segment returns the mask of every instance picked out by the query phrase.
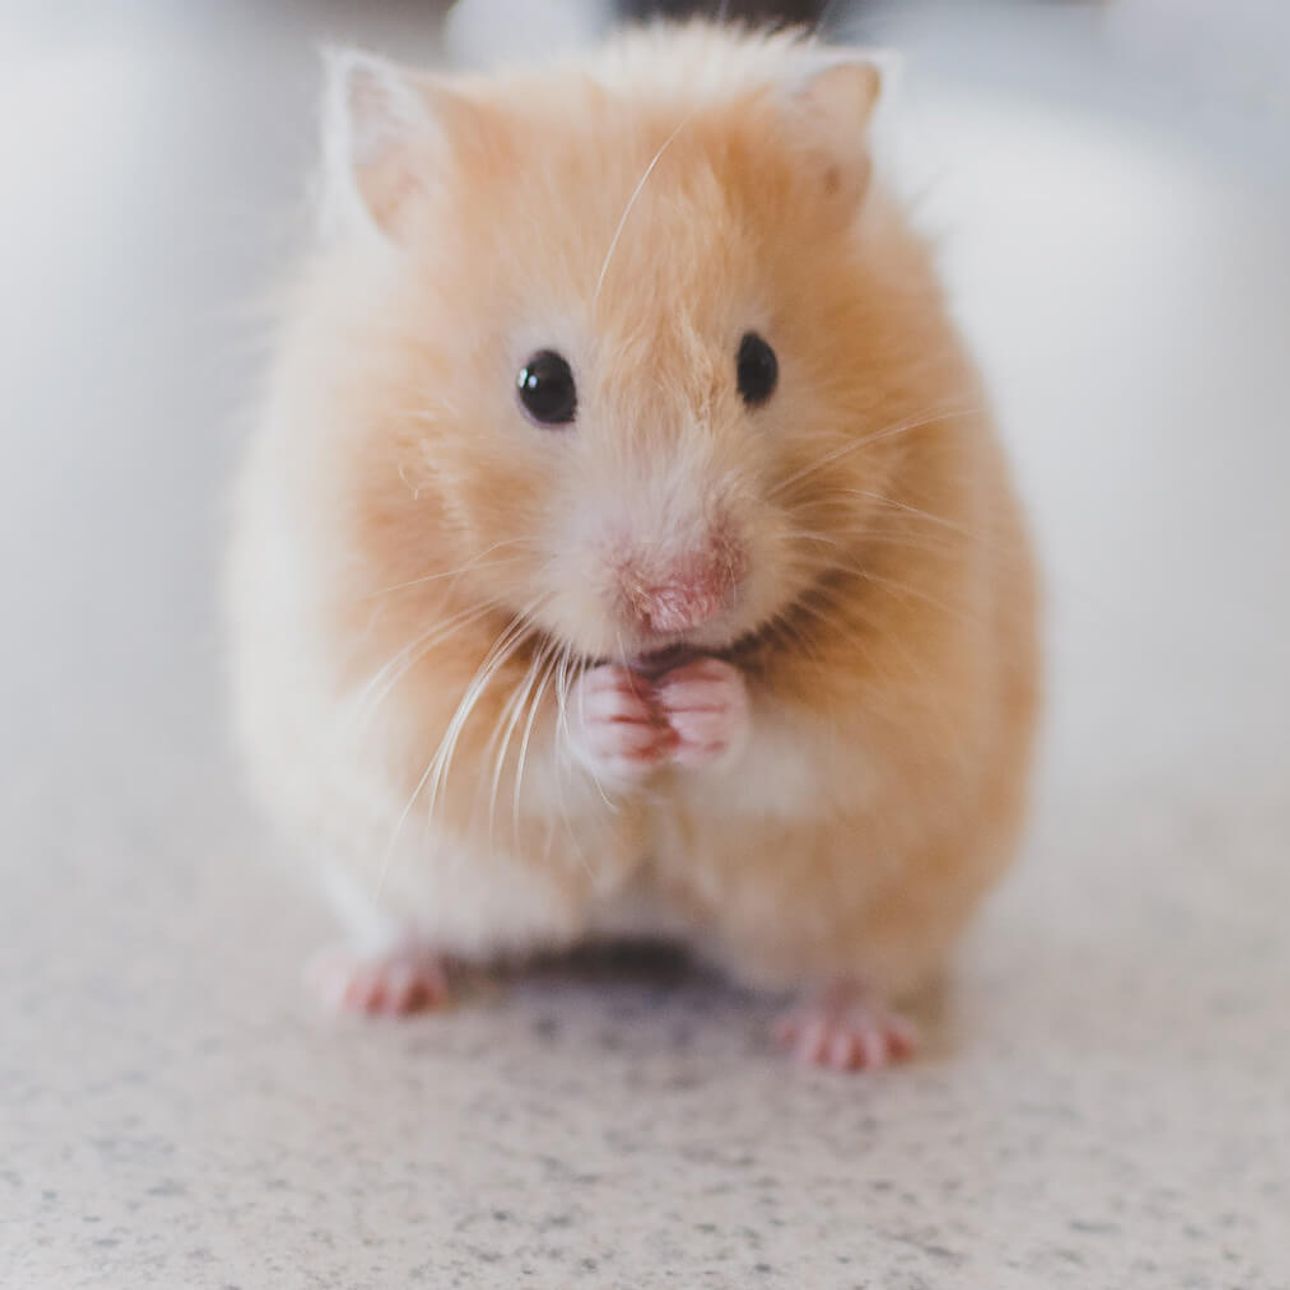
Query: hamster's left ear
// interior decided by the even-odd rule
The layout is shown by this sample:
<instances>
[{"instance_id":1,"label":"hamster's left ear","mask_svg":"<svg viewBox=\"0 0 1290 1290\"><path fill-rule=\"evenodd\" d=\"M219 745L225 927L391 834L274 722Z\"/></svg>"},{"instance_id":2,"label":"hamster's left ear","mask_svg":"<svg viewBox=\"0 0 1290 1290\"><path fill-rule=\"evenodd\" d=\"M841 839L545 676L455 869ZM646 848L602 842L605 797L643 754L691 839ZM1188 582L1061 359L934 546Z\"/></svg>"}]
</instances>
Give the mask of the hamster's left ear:
<instances>
[{"instance_id":1,"label":"hamster's left ear","mask_svg":"<svg viewBox=\"0 0 1290 1290\"><path fill-rule=\"evenodd\" d=\"M321 219L324 234L340 234L361 230L397 242L406 223L406 214L418 195L428 192L442 176L459 142L471 133L476 112L466 97L442 78L414 72L379 57L355 50L345 49L325 52L326 82L323 109L324 186Z\"/></svg>"},{"instance_id":2,"label":"hamster's left ear","mask_svg":"<svg viewBox=\"0 0 1290 1290\"><path fill-rule=\"evenodd\" d=\"M826 191L851 204L861 199L868 185L872 161L874 116L894 76L894 58L880 51L844 50L827 53L809 71L806 76L789 87L788 104L793 134L809 157L818 163Z\"/></svg>"}]
</instances>

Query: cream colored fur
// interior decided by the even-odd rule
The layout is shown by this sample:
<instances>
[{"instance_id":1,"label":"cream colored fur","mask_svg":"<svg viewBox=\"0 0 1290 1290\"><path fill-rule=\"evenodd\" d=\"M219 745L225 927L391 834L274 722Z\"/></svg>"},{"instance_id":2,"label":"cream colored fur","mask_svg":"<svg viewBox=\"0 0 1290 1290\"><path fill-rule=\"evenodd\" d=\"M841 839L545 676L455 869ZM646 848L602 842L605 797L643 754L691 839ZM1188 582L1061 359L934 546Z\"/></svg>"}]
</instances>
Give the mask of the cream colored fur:
<instances>
[{"instance_id":1,"label":"cream colored fur","mask_svg":"<svg viewBox=\"0 0 1290 1290\"><path fill-rule=\"evenodd\" d=\"M583 61L496 78L424 79L364 58L339 63L329 119L327 219L289 305L268 404L241 478L230 570L237 720L263 800L312 864L347 875L340 884L394 935L412 932L436 950L479 960L561 945L631 921L679 933L744 979L776 987L858 977L897 992L940 964L972 908L1009 859L1024 793L1036 685L1032 572L1018 510L975 375L948 318L927 251L871 169L865 127L873 81L859 58L830 83L826 69L840 60L790 36L734 36L703 25L634 35ZM684 643L731 659L745 680L752 719L745 748L720 768L663 767L635 788L600 784L569 751L578 676L591 660L632 657L643 647L615 617L612 551L621 543L660 561L701 541L719 510L748 557L737 605ZM561 350L579 377L579 421L565 432L531 426L515 405L514 372L537 347ZM765 408L749 413L734 390L734 350L746 330L762 332L780 355L780 386ZM515 649L489 671L490 651L509 634Z\"/></svg>"}]
</instances>

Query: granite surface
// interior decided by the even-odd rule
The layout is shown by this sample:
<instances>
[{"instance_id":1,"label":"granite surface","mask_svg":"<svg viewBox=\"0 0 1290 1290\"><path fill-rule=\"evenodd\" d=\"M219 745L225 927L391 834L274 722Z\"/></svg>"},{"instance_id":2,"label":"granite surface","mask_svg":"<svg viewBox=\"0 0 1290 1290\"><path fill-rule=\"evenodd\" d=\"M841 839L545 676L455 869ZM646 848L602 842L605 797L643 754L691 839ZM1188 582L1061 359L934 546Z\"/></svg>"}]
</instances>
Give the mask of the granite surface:
<instances>
[{"instance_id":1,"label":"granite surface","mask_svg":"<svg viewBox=\"0 0 1290 1290\"><path fill-rule=\"evenodd\" d=\"M1198 112L1191 132L1154 100L1135 114L1131 75L1066 15L950 50L920 28L935 82L922 98L927 141L950 161L938 193L950 277L998 393L1051 575L1053 698L1025 863L985 913L948 988L925 1008L930 1050L912 1067L857 1079L793 1068L763 1038L769 1007L662 955L632 954L567 963L472 988L454 1011L405 1024L363 1025L317 1014L298 985L298 966L330 933L319 903L276 866L223 747L218 653L209 593L238 410L252 390L260 328L245 305L280 255L310 143L311 41L320 29L404 49L418 20L413 7L227 6L81 6L76 24L36 6L3 37L25 53L6 85L5 136L17 145L0 226L5 305L6 487L0 569L7 604L0 658L0 1284L5 1290L464 1287L763 1287L768 1290L1283 1289L1290 1286L1290 618L1290 361L1290 205L1278 174L1214 145L1228 125Z\"/></svg>"}]
</instances>

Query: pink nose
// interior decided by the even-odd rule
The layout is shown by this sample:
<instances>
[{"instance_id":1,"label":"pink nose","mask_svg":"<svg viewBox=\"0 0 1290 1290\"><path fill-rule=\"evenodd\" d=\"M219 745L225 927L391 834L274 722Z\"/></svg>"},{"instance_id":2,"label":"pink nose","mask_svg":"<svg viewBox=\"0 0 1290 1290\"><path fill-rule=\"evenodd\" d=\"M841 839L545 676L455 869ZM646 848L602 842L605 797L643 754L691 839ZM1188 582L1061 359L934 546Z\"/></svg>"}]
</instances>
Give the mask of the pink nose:
<instances>
[{"instance_id":1,"label":"pink nose","mask_svg":"<svg viewBox=\"0 0 1290 1290\"><path fill-rule=\"evenodd\" d=\"M656 580L626 571L623 581L625 607L640 629L653 634L678 634L694 629L712 620L732 606L742 566L742 554L723 543L680 560Z\"/></svg>"}]
</instances>

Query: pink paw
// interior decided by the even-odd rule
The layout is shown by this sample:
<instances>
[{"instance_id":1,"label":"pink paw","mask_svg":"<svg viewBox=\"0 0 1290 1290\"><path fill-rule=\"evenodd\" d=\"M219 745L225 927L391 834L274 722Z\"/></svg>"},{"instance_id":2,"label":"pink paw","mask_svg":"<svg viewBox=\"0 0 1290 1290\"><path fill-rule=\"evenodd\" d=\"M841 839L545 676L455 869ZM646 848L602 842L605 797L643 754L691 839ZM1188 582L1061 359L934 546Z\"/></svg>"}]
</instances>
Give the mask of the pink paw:
<instances>
[{"instance_id":1,"label":"pink paw","mask_svg":"<svg viewBox=\"0 0 1290 1290\"><path fill-rule=\"evenodd\" d=\"M838 987L827 992L815 1001L792 1009L776 1021L773 1034L777 1041L805 1063L840 1070L879 1069L910 1057L918 1046L918 1033L911 1023L855 989Z\"/></svg>"},{"instance_id":2,"label":"pink paw","mask_svg":"<svg viewBox=\"0 0 1290 1290\"><path fill-rule=\"evenodd\" d=\"M313 961L307 970L308 978L324 1002L335 1009L369 1015L402 1016L443 1006L449 999L447 972L442 959L422 949L403 947L384 954L366 955L343 949L326 952Z\"/></svg>"},{"instance_id":3,"label":"pink paw","mask_svg":"<svg viewBox=\"0 0 1290 1290\"><path fill-rule=\"evenodd\" d=\"M576 683L569 697L568 706L571 740L576 755L599 780L625 785L639 783L666 760L677 740L657 709L649 682L622 666L609 663L586 672Z\"/></svg>"},{"instance_id":4,"label":"pink paw","mask_svg":"<svg viewBox=\"0 0 1290 1290\"><path fill-rule=\"evenodd\" d=\"M736 756L747 741L750 723L750 710L746 686L742 673L729 663L717 658L705 657L683 665L666 674L654 684L657 702L676 739L672 757L678 765L693 768L715 765Z\"/></svg>"}]
</instances>

